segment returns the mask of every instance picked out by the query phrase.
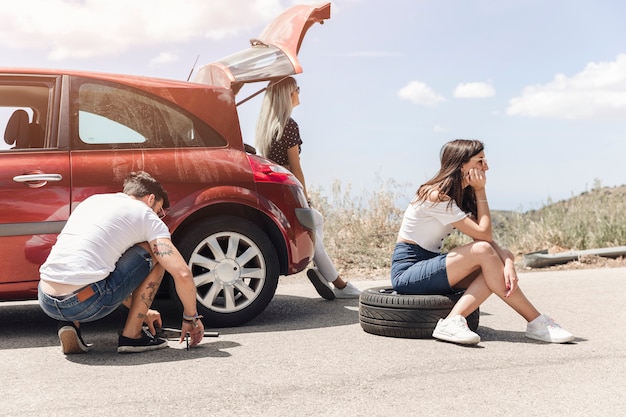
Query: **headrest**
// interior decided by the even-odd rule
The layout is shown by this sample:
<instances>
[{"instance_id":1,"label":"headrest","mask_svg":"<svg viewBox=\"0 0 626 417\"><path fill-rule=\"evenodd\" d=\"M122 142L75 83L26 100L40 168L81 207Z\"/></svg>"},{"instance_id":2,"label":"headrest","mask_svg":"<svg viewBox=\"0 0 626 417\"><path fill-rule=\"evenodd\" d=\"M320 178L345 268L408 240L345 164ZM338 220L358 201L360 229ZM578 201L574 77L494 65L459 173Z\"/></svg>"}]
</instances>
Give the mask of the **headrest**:
<instances>
[{"instance_id":1,"label":"headrest","mask_svg":"<svg viewBox=\"0 0 626 417\"><path fill-rule=\"evenodd\" d=\"M6 143L10 145L14 144L18 147L25 142L28 143L29 127L29 115L25 110L19 109L12 114L7 123L4 138Z\"/></svg>"}]
</instances>

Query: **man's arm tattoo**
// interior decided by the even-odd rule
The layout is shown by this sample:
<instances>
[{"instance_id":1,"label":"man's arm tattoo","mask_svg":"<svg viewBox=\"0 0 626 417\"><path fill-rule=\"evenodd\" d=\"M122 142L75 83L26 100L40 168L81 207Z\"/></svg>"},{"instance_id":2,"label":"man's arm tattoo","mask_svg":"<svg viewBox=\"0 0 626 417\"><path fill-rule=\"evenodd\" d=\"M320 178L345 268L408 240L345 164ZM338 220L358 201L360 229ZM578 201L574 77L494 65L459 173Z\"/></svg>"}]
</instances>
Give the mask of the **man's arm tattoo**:
<instances>
[{"instance_id":1,"label":"man's arm tattoo","mask_svg":"<svg viewBox=\"0 0 626 417\"><path fill-rule=\"evenodd\" d=\"M173 248L171 244L167 242L162 242L158 241L154 244L153 248L153 252L155 256L159 256L163 257L165 256L172 255L174 252Z\"/></svg>"}]
</instances>

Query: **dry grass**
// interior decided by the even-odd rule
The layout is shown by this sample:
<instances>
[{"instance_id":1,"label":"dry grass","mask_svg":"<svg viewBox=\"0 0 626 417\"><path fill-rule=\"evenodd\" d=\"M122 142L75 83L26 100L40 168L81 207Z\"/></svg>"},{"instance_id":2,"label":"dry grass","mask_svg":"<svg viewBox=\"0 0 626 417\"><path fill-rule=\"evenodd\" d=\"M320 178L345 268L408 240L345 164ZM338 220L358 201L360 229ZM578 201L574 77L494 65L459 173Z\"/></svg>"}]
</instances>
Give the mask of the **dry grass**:
<instances>
[{"instance_id":1,"label":"dry grass","mask_svg":"<svg viewBox=\"0 0 626 417\"><path fill-rule=\"evenodd\" d=\"M573 250L581 250L626 245L626 186L608 188L597 185L591 190L565 201L550 203L540 209L526 212L493 212L496 239L502 246L512 250L519 262L523 254L546 249L551 253ZM347 276L372 277L388 276L390 265L390 259L405 207L398 207L396 201L407 201L414 190L393 181L380 182L376 191L356 196L350 187L344 187L338 182L333 183L331 198L322 197L320 192L312 192L313 205L325 216L325 245L341 274ZM611 259L596 257L590 257L547 269L590 268L620 266L626 266L624 259ZM455 233L446 240L444 250L469 241L468 237Z\"/></svg>"},{"instance_id":2,"label":"dry grass","mask_svg":"<svg viewBox=\"0 0 626 417\"><path fill-rule=\"evenodd\" d=\"M330 201L316 192L311 193L314 207L325 216L325 245L328 253L335 260L336 266L342 275L370 277L387 275L391 264L391 254L395 245L396 235L402 220L403 210L394 203L405 194L404 187L393 181L379 184L378 190L368 194L360 194L356 197L349 186L345 188L337 180L333 185Z\"/></svg>"}]
</instances>

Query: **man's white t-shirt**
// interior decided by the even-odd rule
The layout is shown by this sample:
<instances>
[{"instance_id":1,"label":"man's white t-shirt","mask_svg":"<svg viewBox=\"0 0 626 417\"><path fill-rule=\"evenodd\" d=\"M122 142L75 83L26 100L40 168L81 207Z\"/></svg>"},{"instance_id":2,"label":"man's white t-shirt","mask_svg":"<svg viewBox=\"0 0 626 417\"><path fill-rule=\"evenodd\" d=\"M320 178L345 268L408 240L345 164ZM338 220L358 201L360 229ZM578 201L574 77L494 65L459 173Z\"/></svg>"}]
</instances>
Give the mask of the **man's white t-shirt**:
<instances>
[{"instance_id":1,"label":"man's white t-shirt","mask_svg":"<svg viewBox=\"0 0 626 417\"><path fill-rule=\"evenodd\" d=\"M405 211L399 233L400 238L413 241L423 248L432 252L439 253L441 250L442 241L453 231L452 223L458 222L469 215L462 211L455 202L441 202L433 203L429 201L421 201L416 203L411 203Z\"/></svg>"},{"instance_id":2,"label":"man's white t-shirt","mask_svg":"<svg viewBox=\"0 0 626 417\"><path fill-rule=\"evenodd\" d=\"M143 202L132 198L122 193L100 194L89 197L79 204L70 216L45 262L40 269L41 279L46 281L66 284L87 285L104 279L113 271L122 254L137 243L150 242L158 238L171 238L168 228L153 210Z\"/></svg>"}]
</instances>

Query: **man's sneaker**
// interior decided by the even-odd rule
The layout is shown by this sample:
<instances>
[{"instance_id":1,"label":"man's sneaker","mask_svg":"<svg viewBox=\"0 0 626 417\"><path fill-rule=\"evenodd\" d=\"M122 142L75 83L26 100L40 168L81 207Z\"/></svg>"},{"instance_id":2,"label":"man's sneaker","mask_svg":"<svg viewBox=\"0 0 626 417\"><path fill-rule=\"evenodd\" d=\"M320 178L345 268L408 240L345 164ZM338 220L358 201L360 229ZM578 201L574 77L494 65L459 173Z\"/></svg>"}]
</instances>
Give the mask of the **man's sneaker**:
<instances>
[{"instance_id":1,"label":"man's sneaker","mask_svg":"<svg viewBox=\"0 0 626 417\"><path fill-rule=\"evenodd\" d=\"M143 352L161 349L168 347L167 340L153 336L146 328L142 328L141 337L136 339L127 337L120 335L118 339L118 353L134 353Z\"/></svg>"},{"instance_id":2,"label":"man's sneaker","mask_svg":"<svg viewBox=\"0 0 626 417\"><path fill-rule=\"evenodd\" d=\"M528 323L525 335L529 338L550 343L565 343L573 341L575 338L572 334L559 326L553 319L546 315L542 314L534 320Z\"/></svg>"},{"instance_id":3,"label":"man's sneaker","mask_svg":"<svg viewBox=\"0 0 626 417\"><path fill-rule=\"evenodd\" d=\"M432 335L434 338L450 342L462 344L476 344L480 342L480 336L469 329L465 317L457 315L446 319L440 319L435 328Z\"/></svg>"},{"instance_id":4,"label":"man's sneaker","mask_svg":"<svg viewBox=\"0 0 626 417\"><path fill-rule=\"evenodd\" d=\"M61 321L58 324L58 332L57 332L61 345L62 350L64 354L76 354L85 353L89 351L91 345L84 342L79 328L75 326L73 322Z\"/></svg>"},{"instance_id":5,"label":"man's sneaker","mask_svg":"<svg viewBox=\"0 0 626 417\"><path fill-rule=\"evenodd\" d=\"M352 299L360 297L361 291L348 281L345 287L340 289L335 287L332 291L337 299Z\"/></svg>"},{"instance_id":6,"label":"man's sneaker","mask_svg":"<svg viewBox=\"0 0 626 417\"><path fill-rule=\"evenodd\" d=\"M315 288L319 295L323 298L327 300L335 300L335 294L332 289L330 284L322 275L317 268L311 268L307 270L307 276Z\"/></svg>"}]
</instances>

